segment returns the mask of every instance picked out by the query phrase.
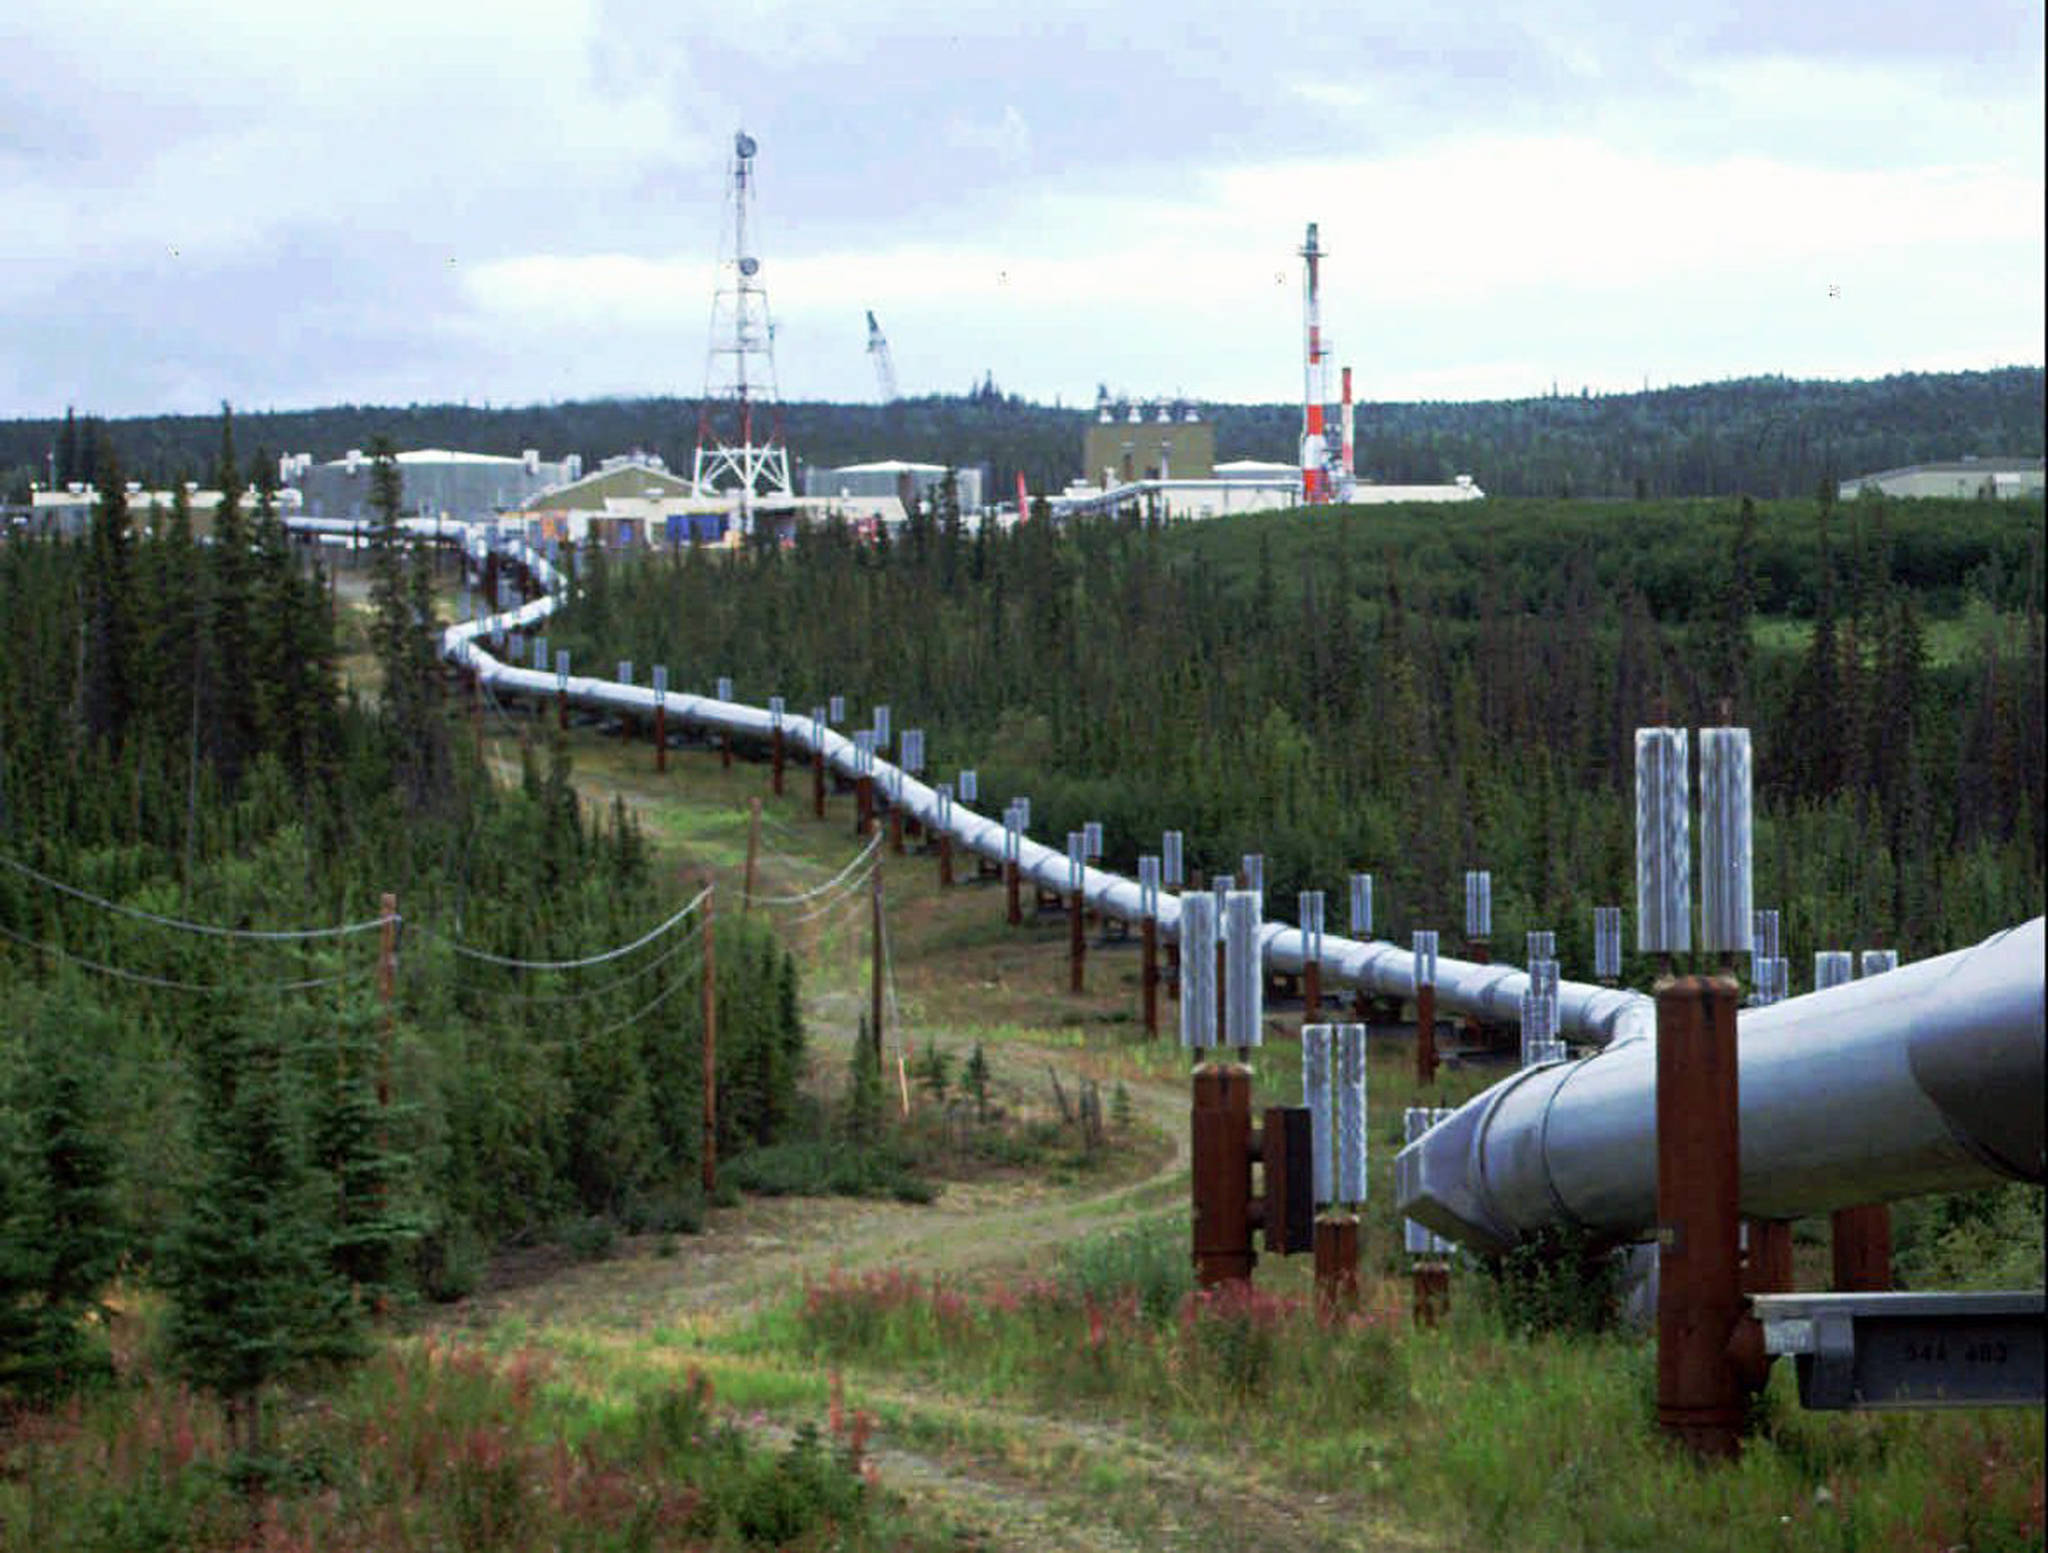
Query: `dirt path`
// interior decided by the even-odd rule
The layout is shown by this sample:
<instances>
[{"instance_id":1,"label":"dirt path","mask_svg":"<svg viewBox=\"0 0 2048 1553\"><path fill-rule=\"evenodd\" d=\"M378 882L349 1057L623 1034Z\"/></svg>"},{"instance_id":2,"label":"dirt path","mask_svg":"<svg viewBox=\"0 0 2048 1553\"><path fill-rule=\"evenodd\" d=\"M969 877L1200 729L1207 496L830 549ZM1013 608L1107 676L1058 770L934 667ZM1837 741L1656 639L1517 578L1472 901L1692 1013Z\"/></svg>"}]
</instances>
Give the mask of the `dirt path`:
<instances>
[{"instance_id":1,"label":"dirt path","mask_svg":"<svg viewBox=\"0 0 2048 1553\"><path fill-rule=\"evenodd\" d=\"M1001 908L992 891L930 889L912 859L889 859L899 995L919 1013L911 1039L963 1055L982 1042L997 1088L1012 1103L1049 1103L1048 1068L1071 1084L1092 1066L1124 1085L1143 1146L1126 1152L1122 1168L1067 1184L1012 1175L950 1182L931 1205L844 1199L758 1199L710 1212L703 1233L668 1244L643 1237L606 1262L570 1264L542 1253L501 1264L490 1290L448 1310L439 1324L475 1334L510 1331L593 1376L727 1363L773 1379L804 1402L765 1407L744 1422L767 1444L787 1443L796 1422L817 1417L822 1380L791 1355L750 1353L736 1361L695 1340L738 1329L750 1316L833 1274L892 1268L959 1279L1013 1272L1050 1273L1057 1250L1082 1237L1187 1205L1187 1089L1170 1058L1133 1066L1074 1035L1075 1005L1023 989L1053 984L1059 947L1021 934L978 954L946 947ZM959 1533L962 1548L1035 1550L1404 1548L1424 1545L1357 1508L1277 1488L1250 1461L1154 1436L1130 1421L953 1396L913 1374L852 1376L847 1401L878 1416L869 1454L884 1484ZM667 860L730 877L745 855L744 789L759 778L725 774L711 756L676 756L711 800L679 806L674 783L655 778L645 751L578 734L576 783L594 807L623 798ZM793 933L807 976L806 1016L820 1081L833 1088L866 1002L859 951L848 957L842 939L859 935L857 899L851 927L827 916ZM764 893L805 891L828 879L857 849L840 816L822 826L784 808L767 829L756 887ZM1110 998L1130 964L1105 955L1092 972ZM1064 1022L1037 1033L1018 1024L1050 1009ZM509 740L494 740L503 771L517 758Z\"/></svg>"}]
</instances>

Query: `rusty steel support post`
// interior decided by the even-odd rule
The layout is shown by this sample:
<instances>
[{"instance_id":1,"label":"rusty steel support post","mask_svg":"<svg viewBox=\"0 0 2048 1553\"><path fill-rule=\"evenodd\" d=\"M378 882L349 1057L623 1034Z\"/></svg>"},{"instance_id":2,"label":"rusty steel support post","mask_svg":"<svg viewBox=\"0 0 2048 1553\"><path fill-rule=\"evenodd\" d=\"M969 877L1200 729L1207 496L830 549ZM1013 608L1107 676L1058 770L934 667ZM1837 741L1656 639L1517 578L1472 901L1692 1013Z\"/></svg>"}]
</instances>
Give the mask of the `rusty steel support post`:
<instances>
[{"instance_id":1,"label":"rusty steel support post","mask_svg":"<svg viewBox=\"0 0 2048 1553\"><path fill-rule=\"evenodd\" d=\"M825 814L826 792L826 758L822 746L813 753L813 810L815 818L823 818Z\"/></svg>"},{"instance_id":2,"label":"rusty steel support post","mask_svg":"<svg viewBox=\"0 0 2048 1553\"><path fill-rule=\"evenodd\" d=\"M952 839L950 832L942 832L939 837L937 874L940 888L951 888L954 883Z\"/></svg>"},{"instance_id":3,"label":"rusty steel support post","mask_svg":"<svg viewBox=\"0 0 2048 1553\"><path fill-rule=\"evenodd\" d=\"M1163 972L1168 1000L1178 1003L1179 998L1180 958L1181 951L1179 943L1176 939L1165 945L1165 968Z\"/></svg>"},{"instance_id":4,"label":"rusty steel support post","mask_svg":"<svg viewBox=\"0 0 2048 1553\"><path fill-rule=\"evenodd\" d=\"M1791 1222L1782 1220L1744 1219L1742 1233L1746 1239L1743 1276L1743 1293L1748 1294L1789 1293L1795 1289Z\"/></svg>"},{"instance_id":5,"label":"rusty steel support post","mask_svg":"<svg viewBox=\"0 0 2048 1553\"><path fill-rule=\"evenodd\" d=\"M1891 1213L1888 1204L1869 1204L1836 1210L1831 1217L1832 1284L1836 1292L1889 1292L1893 1289Z\"/></svg>"},{"instance_id":6,"label":"rusty steel support post","mask_svg":"<svg viewBox=\"0 0 2048 1553\"><path fill-rule=\"evenodd\" d=\"M779 724L772 729L771 738L771 792L778 797L784 795L785 743L783 730Z\"/></svg>"},{"instance_id":7,"label":"rusty steel support post","mask_svg":"<svg viewBox=\"0 0 2048 1553\"><path fill-rule=\"evenodd\" d=\"M557 722L559 731L566 732L568 728L568 720L569 704L566 689L558 691L557 698Z\"/></svg>"},{"instance_id":8,"label":"rusty steel support post","mask_svg":"<svg viewBox=\"0 0 2048 1553\"><path fill-rule=\"evenodd\" d=\"M658 774L666 774L666 745L665 696L657 699L653 722L653 734L656 759L655 766Z\"/></svg>"},{"instance_id":9,"label":"rusty steel support post","mask_svg":"<svg viewBox=\"0 0 2048 1553\"><path fill-rule=\"evenodd\" d=\"M1251 1225L1251 1071L1231 1063L1204 1063L1194 1071L1191 1128L1193 1215L1193 1258L1198 1285L1204 1288L1250 1278L1256 1262Z\"/></svg>"},{"instance_id":10,"label":"rusty steel support post","mask_svg":"<svg viewBox=\"0 0 2048 1553\"><path fill-rule=\"evenodd\" d=\"M1321 969L1320 961L1312 959L1305 962L1302 979L1303 993L1303 1012L1301 1021L1303 1025L1318 1022L1322 1002Z\"/></svg>"},{"instance_id":11,"label":"rusty steel support post","mask_svg":"<svg viewBox=\"0 0 2048 1553\"><path fill-rule=\"evenodd\" d=\"M871 835L874 825L874 793L872 777L863 775L856 780L856 806L857 812L856 835L864 837Z\"/></svg>"},{"instance_id":12,"label":"rusty steel support post","mask_svg":"<svg viewBox=\"0 0 2048 1553\"><path fill-rule=\"evenodd\" d=\"M1158 999L1159 977L1158 952L1158 926L1156 917L1149 914L1143 918L1141 926L1141 1003L1143 1026L1147 1040L1158 1036Z\"/></svg>"},{"instance_id":13,"label":"rusty steel support post","mask_svg":"<svg viewBox=\"0 0 2048 1553\"><path fill-rule=\"evenodd\" d=\"M1740 1154L1736 1028L1737 986L1731 979L1688 977L1664 982L1657 990L1656 1110L1658 1216L1660 1256L1658 1311L1658 1410L1661 1429L1703 1457L1731 1458L1739 1454L1746 1399L1742 1377L1730 1349L1746 1309L1741 1289L1738 1205Z\"/></svg>"},{"instance_id":14,"label":"rusty steel support post","mask_svg":"<svg viewBox=\"0 0 2048 1553\"><path fill-rule=\"evenodd\" d=\"M1359 1272L1359 1221L1354 1215L1318 1216L1314 1229L1314 1279L1318 1314L1326 1321L1357 1310L1360 1300Z\"/></svg>"},{"instance_id":15,"label":"rusty steel support post","mask_svg":"<svg viewBox=\"0 0 2048 1553\"><path fill-rule=\"evenodd\" d=\"M1436 989L1432 983L1417 988L1416 995L1416 1078L1418 1083L1425 1085L1434 1084L1438 1065L1435 1037L1436 1019Z\"/></svg>"},{"instance_id":16,"label":"rusty steel support post","mask_svg":"<svg viewBox=\"0 0 2048 1553\"><path fill-rule=\"evenodd\" d=\"M728 729L721 732L720 743L722 768L729 770L732 765L732 735Z\"/></svg>"},{"instance_id":17,"label":"rusty steel support post","mask_svg":"<svg viewBox=\"0 0 2048 1553\"><path fill-rule=\"evenodd\" d=\"M1084 991L1084 973L1086 950L1084 911L1084 897L1081 891L1073 891L1068 898L1067 911L1069 922L1069 992L1078 995Z\"/></svg>"},{"instance_id":18,"label":"rusty steel support post","mask_svg":"<svg viewBox=\"0 0 2048 1553\"><path fill-rule=\"evenodd\" d=\"M1438 1261L1416 1263L1412 1270L1412 1320L1417 1327L1427 1328L1436 1326L1449 1311L1449 1268L1447 1263Z\"/></svg>"},{"instance_id":19,"label":"rusty steel support post","mask_svg":"<svg viewBox=\"0 0 2048 1553\"><path fill-rule=\"evenodd\" d=\"M1006 911L1007 923L1013 927L1020 926L1022 922L1021 897L1021 877L1019 864L1013 860L1005 862Z\"/></svg>"},{"instance_id":20,"label":"rusty steel support post","mask_svg":"<svg viewBox=\"0 0 2048 1553\"><path fill-rule=\"evenodd\" d=\"M893 854L900 855L904 852L904 834L903 815L901 809L891 803L888 809L888 821L889 849Z\"/></svg>"}]
</instances>

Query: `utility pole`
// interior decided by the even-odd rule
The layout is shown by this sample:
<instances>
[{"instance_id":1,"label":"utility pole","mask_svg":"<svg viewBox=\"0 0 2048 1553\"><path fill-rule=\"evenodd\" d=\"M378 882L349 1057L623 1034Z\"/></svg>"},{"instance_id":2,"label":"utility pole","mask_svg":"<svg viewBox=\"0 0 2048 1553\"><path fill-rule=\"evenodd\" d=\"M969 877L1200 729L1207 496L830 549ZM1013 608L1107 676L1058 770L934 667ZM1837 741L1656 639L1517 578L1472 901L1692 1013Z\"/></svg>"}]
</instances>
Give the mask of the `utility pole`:
<instances>
[{"instance_id":1,"label":"utility pole","mask_svg":"<svg viewBox=\"0 0 2048 1553\"><path fill-rule=\"evenodd\" d=\"M386 892L381 897L380 906L382 917L380 936L379 995L383 1010L377 1089L379 1109L388 1109L391 1099L391 1063L394 1040L395 970L398 923L396 893Z\"/></svg>"},{"instance_id":2,"label":"utility pole","mask_svg":"<svg viewBox=\"0 0 2048 1553\"><path fill-rule=\"evenodd\" d=\"M715 912L715 883L707 887L703 910L702 1009L702 1187L708 1199L716 1187L717 1156Z\"/></svg>"},{"instance_id":3,"label":"utility pole","mask_svg":"<svg viewBox=\"0 0 2048 1553\"><path fill-rule=\"evenodd\" d=\"M750 816L741 913L743 918L749 914L755 885L761 818L761 802L758 796L749 799Z\"/></svg>"},{"instance_id":4,"label":"utility pole","mask_svg":"<svg viewBox=\"0 0 2048 1553\"><path fill-rule=\"evenodd\" d=\"M878 852L871 875L871 944L870 1035L878 1073L880 1069L883 1048L884 968L884 901L883 860Z\"/></svg>"}]
</instances>

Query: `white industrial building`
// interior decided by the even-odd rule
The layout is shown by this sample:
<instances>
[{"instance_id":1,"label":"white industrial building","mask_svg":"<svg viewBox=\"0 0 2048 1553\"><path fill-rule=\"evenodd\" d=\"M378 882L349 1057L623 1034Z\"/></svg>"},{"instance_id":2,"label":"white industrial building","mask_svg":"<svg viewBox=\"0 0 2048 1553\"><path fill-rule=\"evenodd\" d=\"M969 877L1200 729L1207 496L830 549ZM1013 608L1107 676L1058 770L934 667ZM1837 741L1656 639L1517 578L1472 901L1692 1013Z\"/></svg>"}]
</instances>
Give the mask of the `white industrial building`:
<instances>
[{"instance_id":1,"label":"white industrial building","mask_svg":"<svg viewBox=\"0 0 2048 1553\"><path fill-rule=\"evenodd\" d=\"M956 499L962 513L979 513L984 505L984 470L978 466L957 467L892 459L825 468L805 468L803 481L805 497L855 501L871 498L894 498L907 509L912 502L933 502L949 475L953 479Z\"/></svg>"},{"instance_id":2,"label":"white industrial building","mask_svg":"<svg viewBox=\"0 0 2048 1553\"><path fill-rule=\"evenodd\" d=\"M2048 489L2043 458L1965 458L1958 460L1918 464L1859 476L1840 482L1838 497L1846 501L1866 492L1901 498L2004 499L2041 498Z\"/></svg>"},{"instance_id":3,"label":"white industrial building","mask_svg":"<svg viewBox=\"0 0 2048 1553\"><path fill-rule=\"evenodd\" d=\"M1104 487L1077 481L1049 501L1054 518L1099 514L1195 520L1302 506L1302 472L1294 466L1245 460L1216 465L1217 478L1178 480L1137 480ZM1459 503L1484 499L1485 492L1468 476L1458 476L1454 483L1430 485L1385 485L1362 482L1339 489L1338 504Z\"/></svg>"},{"instance_id":4,"label":"white industrial building","mask_svg":"<svg viewBox=\"0 0 2048 1553\"><path fill-rule=\"evenodd\" d=\"M439 449L401 451L394 456L402 481L401 511L407 515L478 520L519 506L541 491L579 478L582 471L581 456L572 454L559 461L544 461L536 449L515 457ZM302 492L307 516L361 521L371 517L372 458L359 449L351 449L342 459L316 464L308 453L290 456L280 462L285 480Z\"/></svg>"}]
</instances>

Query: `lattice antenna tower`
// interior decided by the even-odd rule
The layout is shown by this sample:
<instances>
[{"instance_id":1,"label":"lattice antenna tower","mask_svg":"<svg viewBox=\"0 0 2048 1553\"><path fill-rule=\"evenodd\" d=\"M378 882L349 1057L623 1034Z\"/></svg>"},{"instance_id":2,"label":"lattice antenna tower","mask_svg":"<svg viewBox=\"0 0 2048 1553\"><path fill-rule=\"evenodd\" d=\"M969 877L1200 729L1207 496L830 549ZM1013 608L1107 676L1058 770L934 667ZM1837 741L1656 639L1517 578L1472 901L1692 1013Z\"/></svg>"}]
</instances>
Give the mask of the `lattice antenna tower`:
<instances>
[{"instance_id":1,"label":"lattice antenna tower","mask_svg":"<svg viewBox=\"0 0 2048 1553\"><path fill-rule=\"evenodd\" d=\"M792 497L788 454L781 435L779 396L773 356L773 326L758 256L752 251L748 228L754 194L756 141L742 130L735 134L728 173L727 208L709 331L705 394L694 461L693 485L699 497L736 489L739 496L741 533L750 532L753 502L764 496ZM714 426L714 406L725 405L724 425ZM765 412L768 424L764 435L760 422Z\"/></svg>"}]
</instances>

